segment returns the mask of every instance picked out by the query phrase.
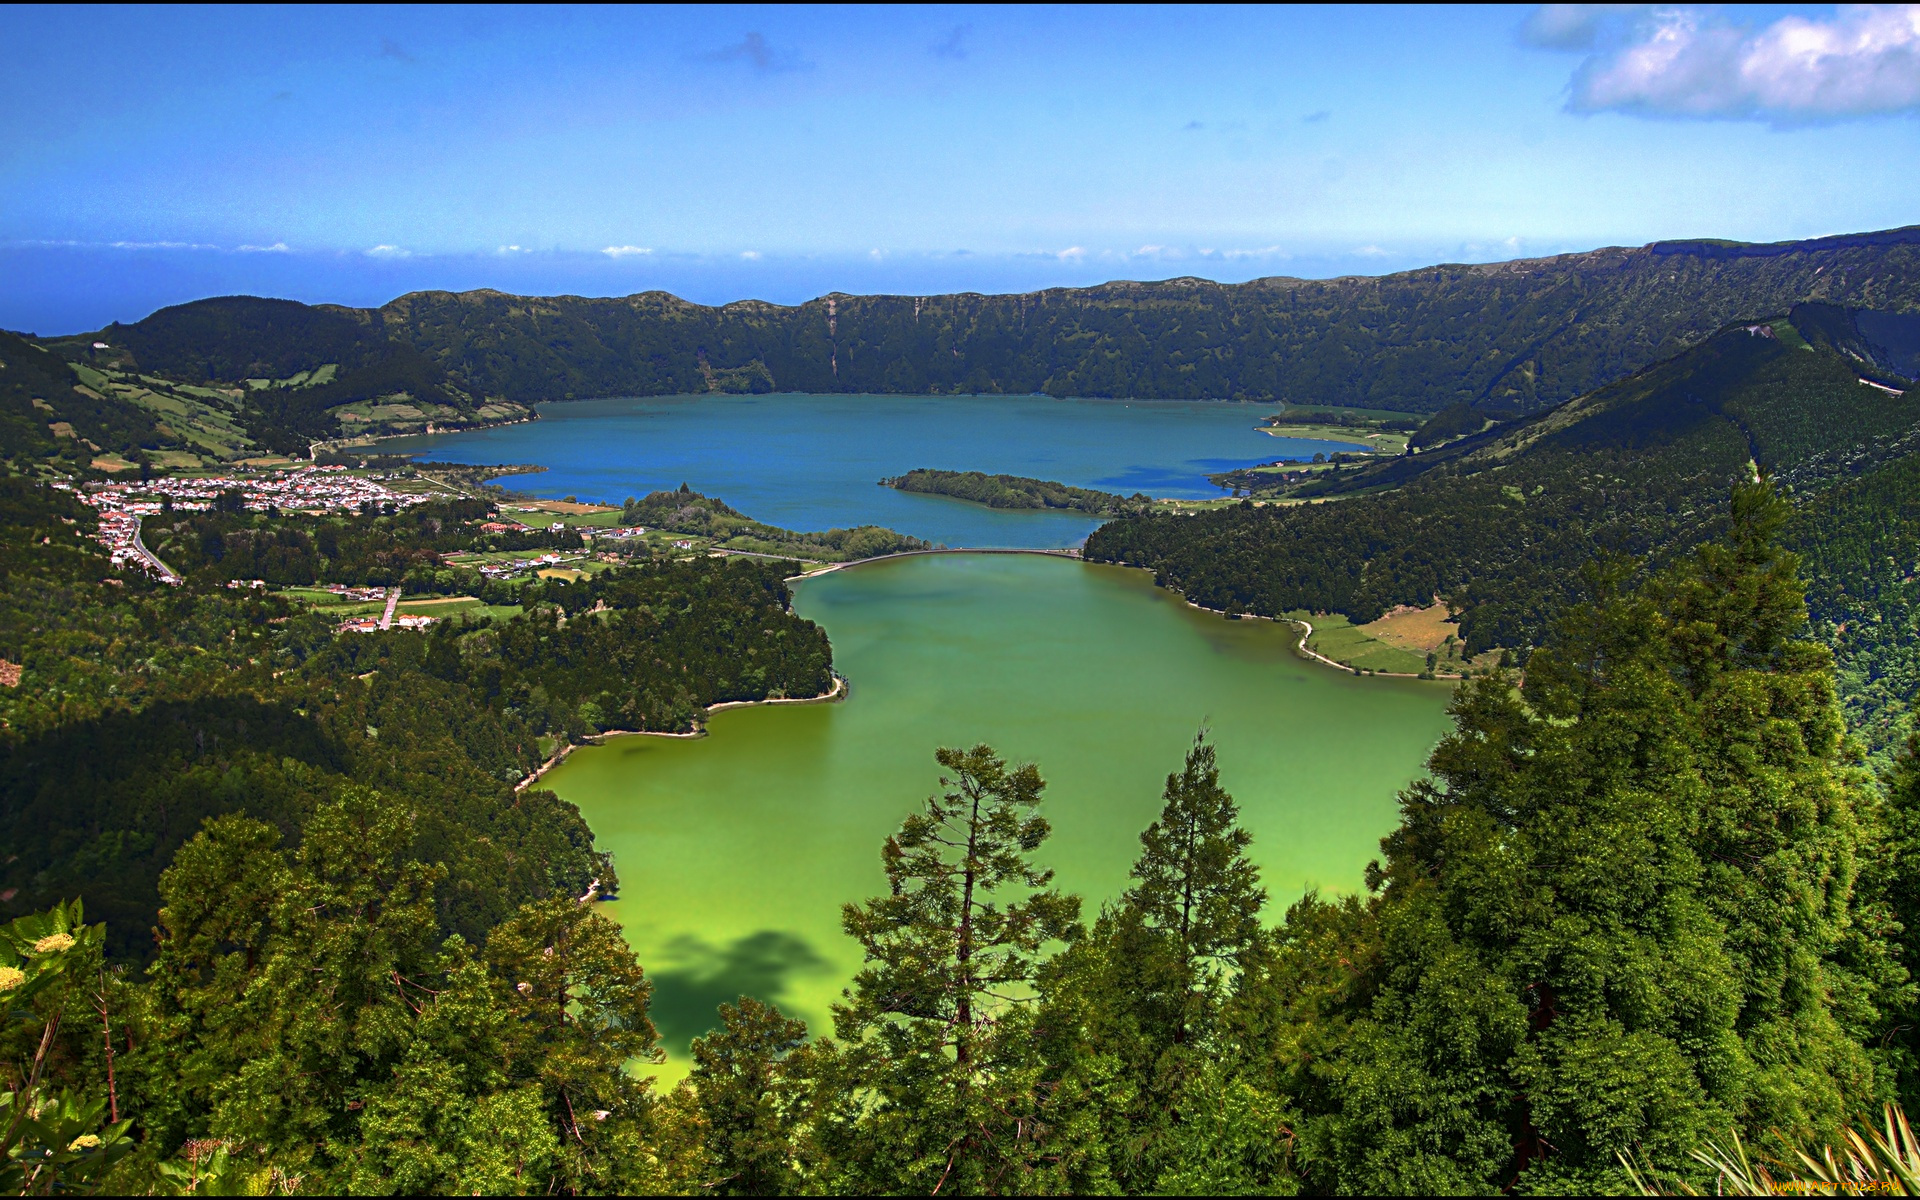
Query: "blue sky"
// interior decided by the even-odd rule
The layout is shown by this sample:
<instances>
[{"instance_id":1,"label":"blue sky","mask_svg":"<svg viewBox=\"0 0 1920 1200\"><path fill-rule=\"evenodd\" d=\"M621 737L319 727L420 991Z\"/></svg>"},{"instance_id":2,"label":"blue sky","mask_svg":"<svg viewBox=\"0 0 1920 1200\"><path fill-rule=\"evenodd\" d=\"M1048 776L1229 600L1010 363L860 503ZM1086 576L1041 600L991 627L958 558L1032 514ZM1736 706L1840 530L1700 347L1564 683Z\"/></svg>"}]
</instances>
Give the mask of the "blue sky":
<instances>
[{"instance_id":1,"label":"blue sky","mask_svg":"<svg viewBox=\"0 0 1920 1200\"><path fill-rule=\"evenodd\" d=\"M612 295L659 287L708 303L752 296L789 303L828 291L1010 291L1111 279L1377 273L1438 261L1487 260L1689 235L1772 240L1920 222L1920 9L1556 6L1540 9L459 9L14 8L0 10L11 66L0 86L0 325L52 333L137 318L158 305L235 290L368 305L423 286Z\"/></svg>"}]
</instances>

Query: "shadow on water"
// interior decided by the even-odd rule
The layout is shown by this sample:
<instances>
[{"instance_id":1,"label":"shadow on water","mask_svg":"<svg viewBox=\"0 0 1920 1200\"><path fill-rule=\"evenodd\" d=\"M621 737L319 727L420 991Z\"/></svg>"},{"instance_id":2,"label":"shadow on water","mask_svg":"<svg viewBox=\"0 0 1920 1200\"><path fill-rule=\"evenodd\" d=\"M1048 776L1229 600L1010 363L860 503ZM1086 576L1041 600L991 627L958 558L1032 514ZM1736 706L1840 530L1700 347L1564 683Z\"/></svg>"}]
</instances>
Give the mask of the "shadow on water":
<instances>
[{"instance_id":1,"label":"shadow on water","mask_svg":"<svg viewBox=\"0 0 1920 1200\"><path fill-rule=\"evenodd\" d=\"M662 950L661 960L670 964L649 972L653 982L651 1015L670 1054L687 1054L689 1041L717 1025L717 1007L747 995L769 1003L781 1003L788 980L795 974L826 971L832 967L807 941L787 931L761 930L720 948L692 934L675 938Z\"/></svg>"}]
</instances>

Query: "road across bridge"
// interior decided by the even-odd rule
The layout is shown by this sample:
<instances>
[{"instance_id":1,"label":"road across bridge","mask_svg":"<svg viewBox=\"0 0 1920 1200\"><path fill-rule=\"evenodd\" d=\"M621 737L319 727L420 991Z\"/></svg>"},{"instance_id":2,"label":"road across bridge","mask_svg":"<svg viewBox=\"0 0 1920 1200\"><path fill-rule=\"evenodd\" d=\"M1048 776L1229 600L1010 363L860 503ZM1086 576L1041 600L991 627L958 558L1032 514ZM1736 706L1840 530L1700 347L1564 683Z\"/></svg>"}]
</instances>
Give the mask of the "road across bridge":
<instances>
[{"instance_id":1,"label":"road across bridge","mask_svg":"<svg viewBox=\"0 0 1920 1200\"><path fill-rule=\"evenodd\" d=\"M997 547L941 547L918 550L903 551L845 562L828 564L819 569L789 578L790 580L807 578L855 566L906 557L953 554L1028 554L1052 556L1079 560L1082 556L1080 548L1019 548ZM768 555L762 557L779 557Z\"/></svg>"}]
</instances>

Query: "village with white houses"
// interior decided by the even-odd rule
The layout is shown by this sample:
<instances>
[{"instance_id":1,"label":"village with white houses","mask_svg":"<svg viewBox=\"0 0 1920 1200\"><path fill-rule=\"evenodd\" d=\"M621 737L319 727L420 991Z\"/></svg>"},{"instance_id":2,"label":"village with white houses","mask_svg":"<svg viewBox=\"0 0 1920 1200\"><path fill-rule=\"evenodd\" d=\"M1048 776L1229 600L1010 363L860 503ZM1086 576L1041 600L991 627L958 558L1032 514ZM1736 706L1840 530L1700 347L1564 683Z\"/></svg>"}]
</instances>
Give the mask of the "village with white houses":
<instances>
[{"instance_id":1,"label":"village with white houses","mask_svg":"<svg viewBox=\"0 0 1920 1200\"><path fill-rule=\"evenodd\" d=\"M387 474L331 465L305 465L288 468L246 469L213 474L61 485L99 512L97 537L116 567L141 571L160 582L178 586L183 578L142 541L142 519L164 513L206 512L224 504L271 516L302 514L391 514L450 494L468 494L408 472ZM647 549L646 527L574 524L555 515L578 521L584 510L592 510L598 520L618 511L612 508L529 500L501 505L502 511L477 526L481 534L505 535L578 530L585 544L576 550L456 551L445 555L446 564L473 571L489 581L506 581L533 575L572 577ZM289 590L307 603L348 609L337 627L342 633L397 629L426 629L442 618L417 611L400 611L401 588L323 583ZM267 590L265 581L237 579L226 586ZM413 596L403 602L414 608L450 602ZM692 541L673 540L674 550L692 549Z\"/></svg>"},{"instance_id":2,"label":"village with white houses","mask_svg":"<svg viewBox=\"0 0 1920 1200\"><path fill-rule=\"evenodd\" d=\"M251 511L321 512L338 510L359 511L370 505L387 512L428 501L430 496L395 490L374 479L356 475L339 466L305 466L286 471L225 475L169 477L140 481L117 481L86 485L76 491L82 501L100 510L99 538L115 566L131 566L149 572L165 583L178 584L180 578L140 542L141 518L169 510L206 511L222 493L240 490L245 508Z\"/></svg>"}]
</instances>

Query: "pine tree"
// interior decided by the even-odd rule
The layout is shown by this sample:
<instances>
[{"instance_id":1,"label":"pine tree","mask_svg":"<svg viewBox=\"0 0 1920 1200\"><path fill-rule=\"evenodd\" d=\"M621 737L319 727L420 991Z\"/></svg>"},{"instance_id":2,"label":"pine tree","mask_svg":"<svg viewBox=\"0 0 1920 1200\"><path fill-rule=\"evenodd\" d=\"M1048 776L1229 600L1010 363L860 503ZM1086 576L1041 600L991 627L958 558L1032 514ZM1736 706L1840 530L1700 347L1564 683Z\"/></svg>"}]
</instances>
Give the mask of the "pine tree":
<instances>
[{"instance_id":1,"label":"pine tree","mask_svg":"<svg viewBox=\"0 0 1920 1200\"><path fill-rule=\"evenodd\" d=\"M1252 838L1238 823L1238 806L1220 784L1215 750L1202 731L1188 751L1181 771L1167 776L1161 815L1140 836L1142 851L1131 872L1134 883L1087 934L1042 970L1040 1029L1054 1073L1054 1107L1090 1106L1099 1131L1093 1140L1104 1169L1124 1191L1198 1186L1191 1155L1205 1155L1193 1138L1211 1139L1219 1130L1187 1125L1183 1113L1214 1109L1223 1096L1239 1095L1237 1083L1205 1067L1218 1048L1209 1037L1232 965L1256 943L1265 893L1246 851Z\"/></svg>"},{"instance_id":2,"label":"pine tree","mask_svg":"<svg viewBox=\"0 0 1920 1200\"><path fill-rule=\"evenodd\" d=\"M1136 920L1169 961L1178 993L1168 999L1174 1016L1166 1039L1173 1045L1187 1044L1203 1030L1226 967L1255 942L1265 898L1257 868L1245 854L1252 837L1238 824L1238 805L1220 785L1215 749L1202 730L1188 752L1181 772L1167 776L1162 814L1140 836L1143 849L1130 874L1136 883L1122 896L1123 920Z\"/></svg>"},{"instance_id":3,"label":"pine tree","mask_svg":"<svg viewBox=\"0 0 1920 1200\"><path fill-rule=\"evenodd\" d=\"M804 1022L786 1017L774 1006L743 995L736 1004L720 1004L721 1027L693 1041L691 1082L703 1124L703 1140L708 1167L706 1187L715 1194L742 1196L785 1195L800 1192L804 1177L796 1152L807 1094L809 1055Z\"/></svg>"},{"instance_id":4,"label":"pine tree","mask_svg":"<svg viewBox=\"0 0 1920 1200\"><path fill-rule=\"evenodd\" d=\"M934 756L944 771L940 788L884 845L882 857L890 894L844 908L844 928L863 946L867 962L835 1014L836 1030L846 1044L848 1079L870 1099L834 1131L838 1159L851 1172L844 1186L874 1190L973 1194L1031 1190L1045 1132L1035 1120L1034 1072L1024 1000L1044 944L1071 935L1080 900L1051 889L1052 872L1034 865L1033 854L1049 834L1048 822L1036 812L1045 783L1032 764L1010 767L985 744L966 750L942 748Z\"/></svg>"}]
</instances>

